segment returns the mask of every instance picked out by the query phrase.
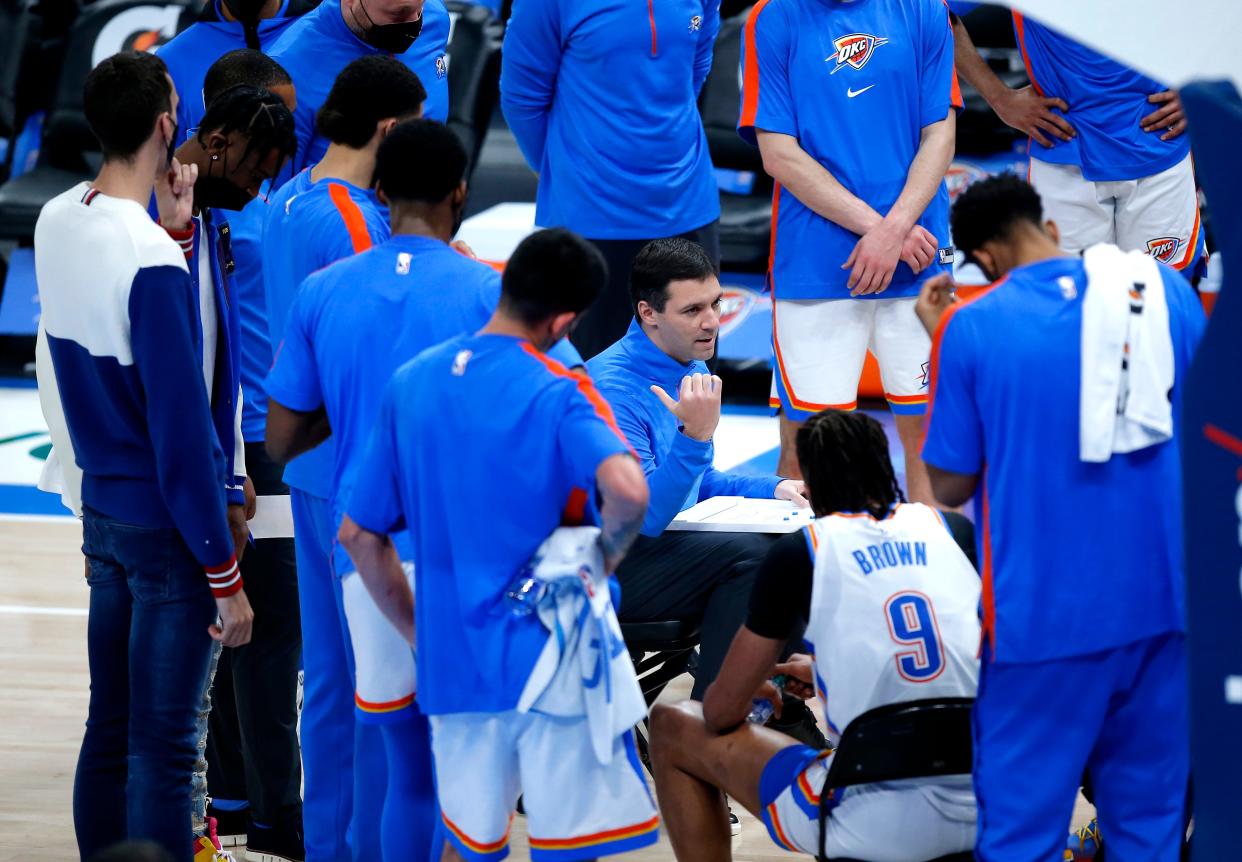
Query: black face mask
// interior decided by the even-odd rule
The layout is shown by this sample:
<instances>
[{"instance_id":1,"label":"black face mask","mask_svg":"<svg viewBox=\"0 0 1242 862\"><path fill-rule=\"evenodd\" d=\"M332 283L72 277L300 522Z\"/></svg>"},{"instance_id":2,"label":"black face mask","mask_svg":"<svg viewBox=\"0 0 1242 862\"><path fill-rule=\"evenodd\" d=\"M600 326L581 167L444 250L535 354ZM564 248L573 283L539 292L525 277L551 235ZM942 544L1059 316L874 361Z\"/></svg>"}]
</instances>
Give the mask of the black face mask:
<instances>
[{"instance_id":1,"label":"black face mask","mask_svg":"<svg viewBox=\"0 0 1242 862\"><path fill-rule=\"evenodd\" d=\"M240 211L254 199L246 190L240 188L228 179L227 161L225 161L221 176L213 176L209 167L206 175L200 175L195 184L194 193L195 202L199 209L210 208Z\"/></svg>"},{"instance_id":2,"label":"black face mask","mask_svg":"<svg viewBox=\"0 0 1242 862\"><path fill-rule=\"evenodd\" d=\"M407 22L377 25L360 0L357 7L361 9L369 26L362 38L368 44L380 50L393 54L402 54L410 48L420 35L422 27L422 14L418 19Z\"/></svg>"}]
</instances>

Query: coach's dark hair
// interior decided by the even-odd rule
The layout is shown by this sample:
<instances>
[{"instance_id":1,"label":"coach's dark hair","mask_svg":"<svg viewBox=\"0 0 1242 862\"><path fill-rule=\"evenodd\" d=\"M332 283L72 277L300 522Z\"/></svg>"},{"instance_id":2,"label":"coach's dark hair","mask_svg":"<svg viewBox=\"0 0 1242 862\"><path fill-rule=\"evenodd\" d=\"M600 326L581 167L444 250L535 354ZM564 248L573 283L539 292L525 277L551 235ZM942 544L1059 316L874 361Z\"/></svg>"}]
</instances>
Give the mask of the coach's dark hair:
<instances>
[{"instance_id":1,"label":"coach's dark hair","mask_svg":"<svg viewBox=\"0 0 1242 862\"><path fill-rule=\"evenodd\" d=\"M867 512L877 518L884 518L895 503L906 501L897 482L889 453L887 437L880 423L865 413L825 410L811 416L796 433L796 449L799 463L810 494L812 509L818 517L837 512Z\"/></svg>"},{"instance_id":2,"label":"coach's dark hair","mask_svg":"<svg viewBox=\"0 0 1242 862\"><path fill-rule=\"evenodd\" d=\"M562 312L580 313L590 306L601 291L607 279L607 264L598 249L577 234L564 228L554 228L536 232L522 241L509 259L503 274L501 304L505 311L528 324L536 324Z\"/></svg>"},{"instance_id":3,"label":"coach's dark hair","mask_svg":"<svg viewBox=\"0 0 1242 862\"><path fill-rule=\"evenodd\" d=\"M246 48L231 51L223 55L208 68L203 82L203 98L205 104L209 104L223 92L235 86L246 85L268 89L277 86L292 86L292 78L281 65L260 51Z\"/></svg>"},{"instance_id":4,"label":"coach's dark hair","mask_svg":"<svg viewBox=\"0 0 1242 862\"><path fill-rule=\"evenodd\" d=\"M246 138L247 144L242 156L243 160L253 153L259 153L262 158L274 150L280 154L277 173L285 160L293 157L296 152L297 140L293 116L280 98L266 89L247 85L239 85L225 90L209 103L198 131L198 141L203 144L207 135L217 132L224 135L237 131Z\"/></svg>"},{"instance_id":5,"label":"coach's dark hair","mask_svg":"<svg viewBox=\"0 0 1242 862\"><path fill-rule=\"evenodd\" d=\"M385 137L378 150L375 173L376 182L390 201L397 202L406 201L433 204L441 202L461 184L466 172L467 154L455 133L442 124L428 119L414 119L400 123Z\"/></svg>"},{"instance_id":6,"label":"coach's dark hair","mask_svg":"<svg viewBox=\"0 0 1242 862\"><path fill-rule=\"evenodd\" d=\"M951 232L955 246L969 259L973 257L974 252L987 242L1008 237L1016 225L1022 222L1029 222L1038 228L1043 226L1042 204L1038 194L1028 182L1011 173L1006 173L972 183L961 195L952 207L950 221Z\"/></svg>"},{"instance_id":7,"label":"coach's dark hair","mask_svg":"<svg viewBox=\"0 0 1242 862\"><path fill-rule=\"evenodd\" d=\"M351 62L338 74L328 95L315 118L318 132L333 143L360 149L375 135L376 123L389 118L405 118L416 114L428 95L415 73L400 61L389 55L366 55Z\"/></svg>"},{"instance_id":8,"label":"coach's dark hair","mask_svg":"<svg viewBox=\"0 0 1242 862\"><path fill-rule=\"evenodd\" d=\"M663 312L667 301L667 288L672 281L689 280L702 281L719 274L719 270L699 243L680 237L652 240L642 248L632 264L629 282L631 304L636 316L640 301L646 301L656 312Z\"/></svg>"},{"instance_id":9,"label":"coach's dark hair","mask_svg":"<svg viewBox=\"0 0 1242 862\"><path fill-rule=\"evenodd\" d=\"M84 111L88 124L99 142L105 160L131 161L151 135L160 115L172 111L172 89L164 62L156 55L144 52L126 51L109 56L91 70L85 81L83 96Z\"/></svg>"}]
</instances>

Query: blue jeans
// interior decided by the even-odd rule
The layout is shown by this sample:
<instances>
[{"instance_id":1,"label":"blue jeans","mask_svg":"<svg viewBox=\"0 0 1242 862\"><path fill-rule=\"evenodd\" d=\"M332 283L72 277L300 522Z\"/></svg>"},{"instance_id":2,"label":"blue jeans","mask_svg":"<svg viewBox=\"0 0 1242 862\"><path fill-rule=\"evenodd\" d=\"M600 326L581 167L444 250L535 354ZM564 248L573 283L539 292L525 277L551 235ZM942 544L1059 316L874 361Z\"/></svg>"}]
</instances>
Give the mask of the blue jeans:
<instances>
[{"instance_id":1,"label":"blue jeans","mask_svg":"<svg viewBox=\"0 0 1242 862\"><path fill-rule=\"evenodd\" d=\"M88 718L75 776L73 806L77 841L82 859L126 838L152 840L184 862L191 860L191 778L197 754L196 717L204 687L213 643L207 631L218 613L201 567L175 529L129 525L84 506L83 550L88 560L90 595L87 648L91 685Z\"/></svg>"}]
</instances>

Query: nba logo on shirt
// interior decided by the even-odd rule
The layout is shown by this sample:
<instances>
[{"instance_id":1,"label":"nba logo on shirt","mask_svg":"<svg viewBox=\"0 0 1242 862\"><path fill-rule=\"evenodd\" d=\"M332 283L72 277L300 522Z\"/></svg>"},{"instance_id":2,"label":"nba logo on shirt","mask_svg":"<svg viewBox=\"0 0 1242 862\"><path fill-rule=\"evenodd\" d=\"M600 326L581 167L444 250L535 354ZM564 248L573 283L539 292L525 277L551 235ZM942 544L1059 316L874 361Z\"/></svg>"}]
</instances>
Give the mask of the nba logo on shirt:
<instances>
[{"instance_id":1,"label":"nba logo on shirt","mask_svg":"<svg viewBox=\"0 0 1242 862\"><path fill-rule=\"evenodd\" d=\"M1163 263L1170 263L1175 256L1181 244L1180 239L1173 237L1161 237L1147 241L1146 250L1148 254Z\"/></svg>"},{"instance_id":2,"label":"nba logo on shirt","mask_svg":"<svg viewBox=\"0 0 1242 862\"><path fill-rule=\"evenodd\" d=\"M690 19L689 32L693 33L701 31L702 15L695 15Z\"/></svg>"},{"instance_id":3,"label":"nba logo on shirt","mask_svg":"<svg viewBox=\"0 0 1242 862\"><path fill-rule=\"evenodd\" d=\"M455 376L464 376L467 365L472 356L472 351L468 350L463 350L458 352L455 356L451 372Z\"/></svg>"},{"instance_id":4,"label":"nba logo on shirt","mask_svg":"<svg viewBox=\"0 0 1242 862\"><path fill-rule=\"evenodd\" d=\"M436 75L437 79L444 79L447 74L448 64L448 60L447 55L441 55L436 58Z\"/></svg>"},{"instance_id":5,"label":"nba logo on shirt","mask_svg":"<svg viewBox=\"0 0 1242 862\"><path fill-rule=\"evenodd\" d=\"M402 252L397 255L396 274L401 275L406 275L409 273L412 256L409 252Z\"/></svg>"},{"instance_id":6,"label":"nba logo on shirt","mask_svg":"<svg viewBox=\"0 0 1242 862\"><path fill-rule=\"evenodd\" d=\"M833 44L836 49L835 57L828 57L828 61L835 58L836 65L830 74L834 74L847 65L855 70L859 70L864 67L879 46L887 43L888 39L884 37L877 37L873 35L855 33L834 39Z\"/></svg>"}]
</instances>

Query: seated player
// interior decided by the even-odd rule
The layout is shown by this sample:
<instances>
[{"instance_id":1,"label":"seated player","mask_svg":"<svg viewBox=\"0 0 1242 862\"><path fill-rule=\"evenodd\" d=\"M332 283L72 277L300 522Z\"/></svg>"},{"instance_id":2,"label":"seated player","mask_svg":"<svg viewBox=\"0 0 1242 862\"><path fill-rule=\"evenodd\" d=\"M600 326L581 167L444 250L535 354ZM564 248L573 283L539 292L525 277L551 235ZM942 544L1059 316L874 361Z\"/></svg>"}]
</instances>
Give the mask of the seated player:
<instances>
[{"instance_id":1,"label":"seated player","mask_svg":"<svg viewBox=\"0 0 1242 862\"><path fill-rule=\"evenodd\" d=\"M756 697L779 700L769 678L774 672L789 675L798 691L818 690L833 739L858 715L887 704L926 698L976 695L980 581L937 511L920 504L905 504L896 484L885 434L878 422L864 414L824 410L797 431L797 452L818 520L774 544L757 579L746 626L740 630L702 704L657 705L652 712L652 757L658 795L677 859L713 862L732 858L722 792L764 820L774 840L785 849L815 855L818 847L818 804L832 756L745 721ZM826 857L891 862L920 862L973 848L977 812L969 775L856 786L842 792L827 823ZM805 620L808 655L796 655L776 666L788 637Z\"/></svg>"},{"instance_id":2,"label":"seated player","mask_svg":"<svg viewBox=\"0 0 1242 862\"><path fill-rule=\"evenodd\" d=\"M772 476L751 476L715 470L713 437L721 417L722 380L709 372L705 362L714 355L720 324L721 289L716 267L702 247L682 237L648 242L635 259L629 281L634 318L625 336L588 362L588 369L601 394L610 402L619 425L640 459L651 489L651 501L640 536L617 574L622 588L621 621L701 618L701 656L692 697L701 700L745 616L754 576L774 537L765 534L665 531L679 512L706 498L725 495L788 499L805 506L803 482Z\"/></svg>"}]
</instances>

